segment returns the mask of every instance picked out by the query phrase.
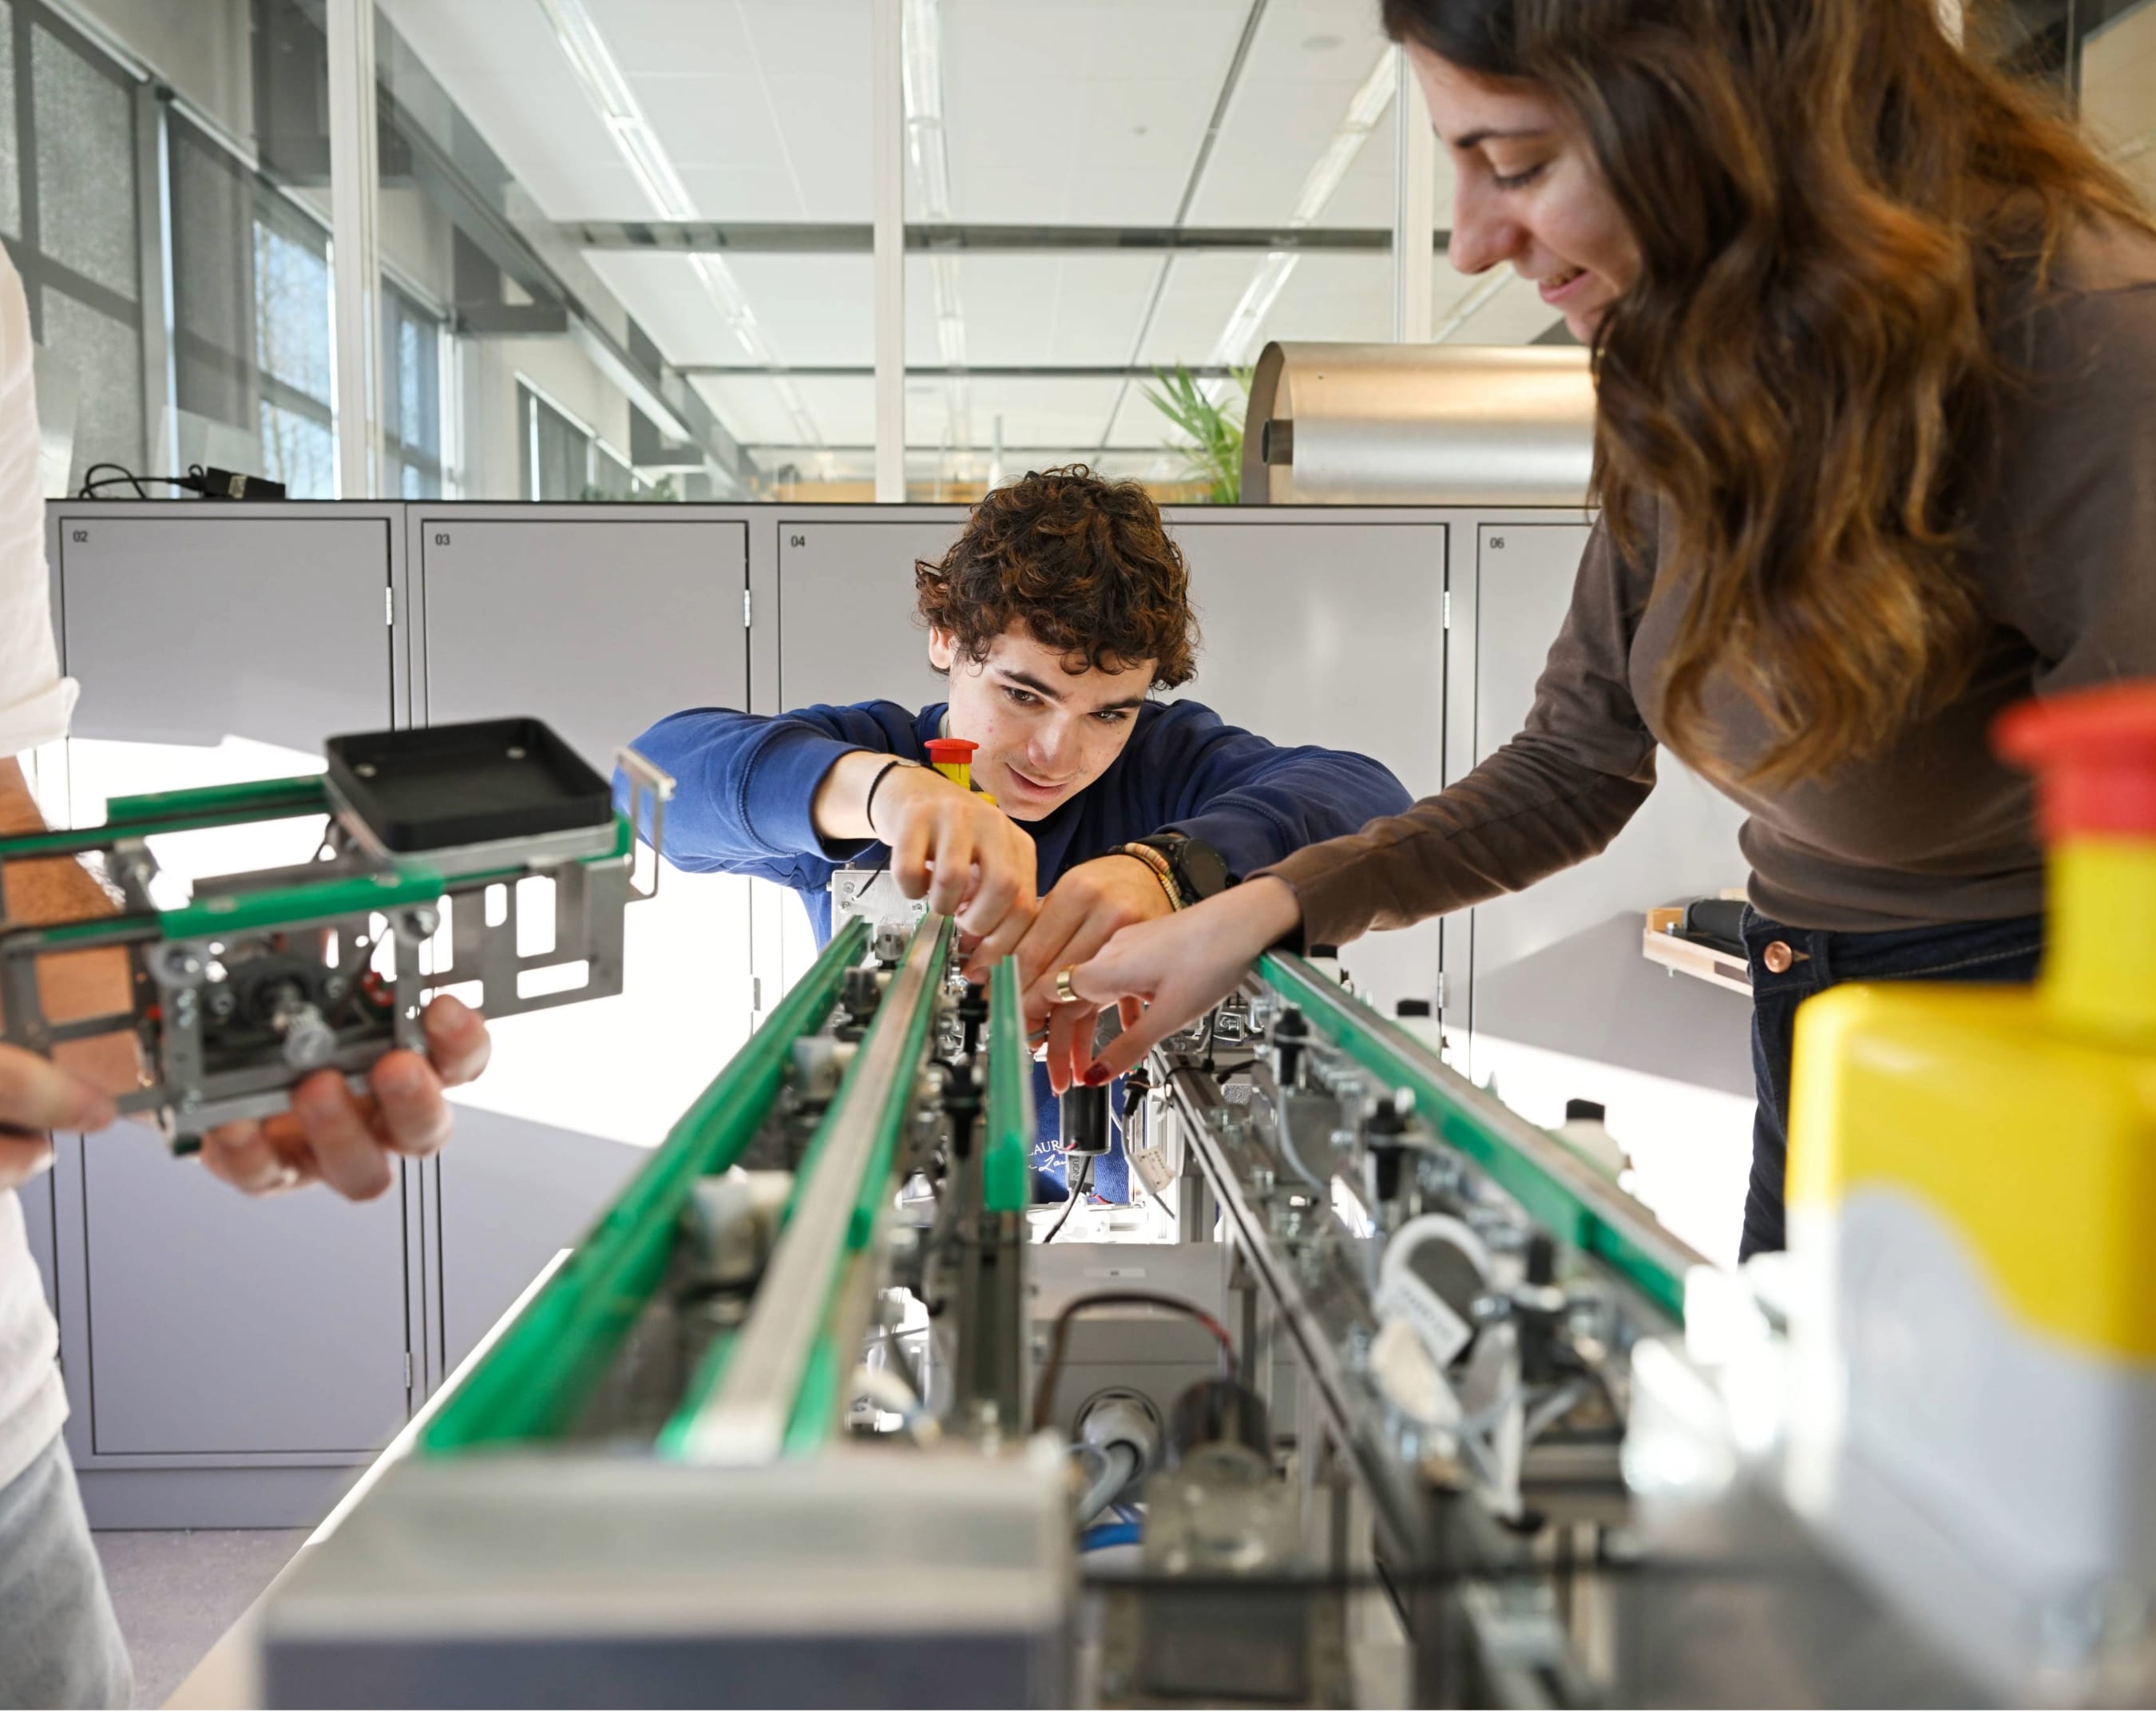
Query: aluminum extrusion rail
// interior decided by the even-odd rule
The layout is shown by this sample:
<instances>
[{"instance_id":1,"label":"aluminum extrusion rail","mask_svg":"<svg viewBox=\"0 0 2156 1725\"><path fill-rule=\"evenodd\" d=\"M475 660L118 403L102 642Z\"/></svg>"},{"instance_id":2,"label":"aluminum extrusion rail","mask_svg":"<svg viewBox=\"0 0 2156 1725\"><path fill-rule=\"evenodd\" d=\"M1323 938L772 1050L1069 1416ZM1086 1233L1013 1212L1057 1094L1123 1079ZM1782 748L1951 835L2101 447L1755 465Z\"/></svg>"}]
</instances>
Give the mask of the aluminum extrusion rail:
<instances>
[{"instance_id":1,"label":"aluminum extrusion rail","mask_svg":"<svg viewBox=\"0 0 2156 1725\"><path fill-rule=\"evenodd\" d=\"M748 1317L732 1345L724 1371L709 1399L680 1429L680 1451L685 1460L726 1465L757 1465L783 1454L841 1280L853 1255L868 1245L911 1106L945 968L952 925L947 917L930 917L916 927L901 968L889 983L866 1038L806 1151L783 1229Z\"/></svg>"},{"instance_id":2,"label":"aluminum extrusion rail","mask_svg":"<svg viewBox=\"0 0 2156 1725\"><path fill-rule=\"evenodd\" d=\"M1445 1066L1427 1048L1298 957L1267 953L1260 963L1261 979L1297 1007L1347 1055L1368 1068L1388 1084L1412 1090L1418 1110L1445 1142L1471 1157L1541 1225L1562 1243L1589 1254L1669 1316L1681 1320L1685 1275L1706 1261L1626 1194L1594 1180L1556 1140Z\"/></svg>"},{"instance_id":3,"label":"aluminum extrusion rail","mask_svg":"<svg viewBox=\"0 0 2156 1725\"><path fill-rule=\"evenodd\" d=\"M842 926L807 973L685 1113L526 1311L473 1368L461 1388L429 1422L418 1445L428 1455L557 1436L566 1429L665 1273L681 1210L697 1180L722 1173L737 1161L764 1123L791 1063L795 1039L818 1031L832 1012L845 970L859 960L869 935L865 924Z\"/></svg>"}]
</instances>

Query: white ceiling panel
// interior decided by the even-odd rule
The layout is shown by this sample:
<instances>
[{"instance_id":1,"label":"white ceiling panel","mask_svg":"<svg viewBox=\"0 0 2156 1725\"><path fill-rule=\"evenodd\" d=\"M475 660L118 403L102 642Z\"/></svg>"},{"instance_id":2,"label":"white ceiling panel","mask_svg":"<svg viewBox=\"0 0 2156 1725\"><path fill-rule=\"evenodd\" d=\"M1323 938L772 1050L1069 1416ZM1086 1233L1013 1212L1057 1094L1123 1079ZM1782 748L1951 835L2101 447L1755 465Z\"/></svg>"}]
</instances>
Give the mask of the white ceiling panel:
<instances>
[{"instance_id":1,"label":"white ceiling panel","mask_svg":"<svg viewBox=\"0 0 2156 1725\"><path fill-rule=\"evenodd\" d=\"M831 44L827 57L840 69L836 75L770 75L767 80L780 121L789 173L801 190L802 203L795 218L819 222L865 222L872 219L872 138L870 68L866 31ZM728 204L716 200L710 207L714 219L733 218ZM706 195L692 187L692 196Z\"/></svg>"},{"instance_id":2,"label":"white ceiling panel","mask_svg":"<svg viewBox=\"0 0 2156 1725\"><path fill-rule=\"evenodd\" d=\"M1390 340L1392 329L1392 265L1385 254L1310 252L1296 254L1295 266L1260 328L1259 340L1241 359L1252 362L1268 340L1367 341ZM1205 363L1262 261L1247 254L1185 254L1176 259L1141 359L1148 365Z\"/></svg>"},{"instance_id":3,"label":"white ceiling panel","mask_svg":"<svg viewBox=\"0 0 2156 1725\"><path fill-rule=\"evenodd\" d=\"M706 363L747 364L752 357L720 314L716 304L685 257L648 253L589 252L584 257L608 288L628 307L664 354L678 362L692 360Z\"/></svg>"},{"instance_id":4,"label":"white ceiling panel","mask_svg":"<svg viewBox=\"0 0 2156 1725\"><path fill-rule=\"evenodd\" d=\"M1166 284L1139 357L1147 365L1166 365L1178 362L1194 365L1206 363L1260 260L1250 254L1196 253L1178 254L1171 259Z\"/></svg>"},{"instance_id":5,"label":"white ceiling panel","mask_svg":"<svg viewBox=\"0 0 2156 1725\"><path fill-rule=\"evenodd\" d=\"M944 107L955 218L967 221L1157 223L1172 219L1248 8L1241 0L942 0Z\"/></svg>"},{"instance_id":6,"label":"white ceiling panel","mask_svg":"<svg viewBox=\"0 0 2156 1725\"><path fill-rule=\"evenodd\" d=\"M1023 379L977 378L968 381L974 445L985 449L992 441L994 416L1004 415L1005 444L1033 447L1063 446L1081 455L1100 442L1116 397L1116 379ZM917 395L909 388L909 440L918 413L930 434L919 440L932 444L940 441L945 424L942 390Z\"/></svg>"},{"instance_id":7,"label":"white ceiling panel","mask_svg":"<svg viewBox=\"0 0 2156 1725\"><path fill-rule=\"evenodd\" d=\"M535 0L461 0L451 6L431 0L382 0L389 20L549 217L650 213L601 117L588 100Z\"/></svg>"},{"instance_id":8,"label":"white ceiling panel","mask_svg":"<svg viewBox=\"0 0 2156 1725\"><path fill-rule=\"evenodd\" d=\"M865 445L873 444L875 433L875 395L872 380L863 378L822 378L804 377L790 380L828 443Z\"/></svg>"},{"instance_id":9,"label":"white ceiling panel","mask_svg":"<svg viewBox=\"0 0 2156 1725\"><path fill-rule=\"evenodd\" d=\"M1156 254L1007 254L973 253L957 258L968 365L1121 365L1129 360L1160 260ZM908 360L913 365L940 364L932 261L918 254L908 258L906 294Z\"/></svg>"},{"instance_id":10,"label":"white ceiling panel","mask_svg":"<svg viewBox=\"0 0 2156 1725\"><path fill-rule=\"evenodd\" d=\"M862 254L793 256L734 253L726 261L780 360L787 365L869 365L874 359L873 259ZM686 353L675 357L681 363L692 363L706 356Z\"/></svg>"},{"instance_id":11,"label":"white ceiling panel","mask_svg":"<svg viewBox=\"0 0 2156 1725\"><path fill-rule=\"evenodd\" d=\"M950 387L942 380L911 379L906 388L907 442L914 448L963 449L985 454L994 444L996 417L1004 418L1003 441L1005 447L1066 451L1074 459L1081 459L1098 444L1114 405L1118 379L1019 379L968 378L963 387L970 430L963 433L953 422Z\"/></svg>"},{"instance_id":12,"label":"white ceiling panel","mask_svg":"<svg viewBox=\"0 0 2156 1725\"><path fill-rule=\"evenodd\" d=\"M1391 341L1394 325L1394 269L1389 257L1381 254L1303 254L1261 329L1259 346L1245 357L1254 362L1265 341L1380 342Z\"/></svg>"},{"instance_id":13,"label":"white ceiling panel","mask_svg":"<svg viewBox=\"0 0 2156 1725\"><path fill-rule=\"evenodd\" d=\"M738 64L747 58L750 48L747 14L736 0L585 0L586 10L621 69L633 79L677 73L688 67L716 69Z\"/></svg>"},{"instance_id":14,"label":"white ceiling panel","mask_svg":"<svg viewBox=\"0 0 2156 1725\"><path fill-rule=\"evenodd\" d=\"M799 437L774 379L750 375L694 378L695 384L737 440L752 446L798 444ZM868 379L795 377L788 380L825 442L839 444L869 444L874 439L874 390Z\"/></svg>"},{"instance_id":15,"label":"white ceiling panel","mask_svg":"<svg viewBox=\"0 0 2156 1725\"><path fill-rule=\"evenodd\" d=\"M1288 220L1307 177L1342 124L1355 94L1389 46L1381 33L1375 0L1273 0L1263 17L1191 211L1193 222L1237 226ZM1391 225L1395 128L1389 105L1319 218L1324 225Z\"/></svg>"},{"instance_id":16,"label":"white ceiling panel","mask_svg":"<svg viewBox=\"0 0 2156 1725\"><path fill-rule=\"evenodd\" d=\"M762 376L735 376L724 377L698 377L691 381L732 435L745 444L797 442L793 424L773 381Z\"/></svg>"},{"instance_id":17,"label":"white ceiling panel","mask_svg":"<svg viewBox=\"0 0 2156 1725\"><path fill-rule=\"evenodd\" d=\"M665 146L677 169L725 168L737 163L784 169L778 128L762 82L752 66L737 64L724 70L639 76L631 80L639 103ZM750 219L748 213L727 208L722 212L727 219Z\"/></svg>"}]
</instances>

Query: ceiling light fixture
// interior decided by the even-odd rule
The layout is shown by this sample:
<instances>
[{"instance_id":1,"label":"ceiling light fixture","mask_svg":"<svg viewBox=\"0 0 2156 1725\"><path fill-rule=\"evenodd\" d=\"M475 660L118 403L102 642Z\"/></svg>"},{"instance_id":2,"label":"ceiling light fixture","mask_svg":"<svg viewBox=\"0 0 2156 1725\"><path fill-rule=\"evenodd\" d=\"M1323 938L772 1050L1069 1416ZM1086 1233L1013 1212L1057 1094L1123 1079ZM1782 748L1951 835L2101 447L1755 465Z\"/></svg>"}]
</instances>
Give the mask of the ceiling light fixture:
<instances>
[{"instance_id":1,"label":"ceiling light fixture","mask_svg":"<svg viewBox=\"0 0 2156 1725\"><path fill-rule=\"evenodd\" d=\"M1356 94L1324 151L1306 177L1287 225L1299 229L1317 222L1398 92L1399 60L1396 50L1388 46ZM1293 272L1301 254L1272 251L1260 264L1226 324L1208 363L1235 367L1246 363L1265 321ZM1208 387L1218 401L1230 386L1230 380L1221 379Z\"/></svg>"},{"instance_id":2,"label":"ceiling light fixture","mask_svg":"<svg viewBox=\"0 0 2156 1725\"><path fill-rule=\"evenodd\" d=\"M698 220L698 213L665 148L582 0L538 0L560 46L635 178L660 219L678 222ZM725 321L752 358L773 373L770 379L802 442L814 446L824 441L796 386L782 373L782 364L731 270L721 259L700 254L690 255L690 264Z\"/></svg>"},{"instance_id":3,"label":"ceiling light fixture","mask_svg":"<svg viewBox=\"0 0 2156 1725\"><path fill-rule=\"evenodd\" d=\"M906 135L923 218L932 223L949 223L952 218L943 98L940 0L905 0L902 23L902 79ZM930 259L939 352L945 367L962 372L966 362L964 321L957 257L938 254ZM946 384L950 437L961 450L971 450L969 390L963 375L953 375Z\"/></svg>"}]
</instances>

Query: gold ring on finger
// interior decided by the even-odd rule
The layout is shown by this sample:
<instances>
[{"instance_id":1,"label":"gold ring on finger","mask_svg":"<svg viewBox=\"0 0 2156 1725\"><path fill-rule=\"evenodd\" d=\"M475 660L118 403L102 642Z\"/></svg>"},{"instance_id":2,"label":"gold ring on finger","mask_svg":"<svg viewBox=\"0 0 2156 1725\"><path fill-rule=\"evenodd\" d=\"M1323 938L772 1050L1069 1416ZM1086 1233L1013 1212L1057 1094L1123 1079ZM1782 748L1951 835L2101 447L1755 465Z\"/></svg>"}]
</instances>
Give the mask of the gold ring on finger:
<instances>
[{"instance_id":1,"label":"gold ring on finger","mask_svg":"<svg viewBox=\"0 0 2156 1725\"><path fill-rule=\"evenodd\" d=\"M1055 997L1060 1004L1078 1004L1081 998L1071 987L1071 978L1074 967L1065 967L1056 973L1054 984Z\"/></svg>"}]
</instances>

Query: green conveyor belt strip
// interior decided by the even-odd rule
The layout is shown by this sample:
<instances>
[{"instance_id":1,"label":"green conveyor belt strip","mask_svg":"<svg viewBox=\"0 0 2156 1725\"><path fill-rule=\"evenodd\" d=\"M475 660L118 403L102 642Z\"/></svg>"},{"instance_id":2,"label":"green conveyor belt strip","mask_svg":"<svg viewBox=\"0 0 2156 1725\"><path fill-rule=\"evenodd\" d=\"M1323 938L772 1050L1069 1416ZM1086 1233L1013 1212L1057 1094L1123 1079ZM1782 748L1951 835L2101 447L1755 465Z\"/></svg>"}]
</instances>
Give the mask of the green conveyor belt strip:
<instances>
[{"instance_id":1,"label":"green conveyor belt strip","mask_svg":"<svg viewBox=\"0 0 2156 1725\"><path fill-rule=\"evenodd\" d=\"M983 1154L983 1209L991 1213L1024 1213L1030 1194L1030 1153L1036 1130L1031 1053L1025 1038L1018 962L1013 954L998 962L991 980L986 1145Z\"/></svg>"},{"instance_id":2,"label":"green conveyor belt strip","mask_svg":"<svg viewBox=\"0 0 2156 1725\"><path fill-rule=\"evenodd\" d=\"M844 969L859 961L869 930L857 920L839 929L803 981L782 1000L765 1024L680 1121L557 1275L429 1423L418 1441L422 1452L444 1453L482 1444L522 1441L556 1435L566 1429L665 1273L680 1211L697 1179L721 1173L738 1158L762 1124L780 1089L797 1038L816 1032L833 1010ZM711 1366L714 1382L723 1362Z\"/></svg>"},{"instance_id":3,"label":"green conveyor belt strip","mask_svg":"<svg viewBox=\"0 0 2156 1725\"><path fill-rule=\"evenodd\" d=\"M213 896L162 914L160 920L167 939L198 940L275 925L295 925L327 921L436 901L448 890L448 883L435 871L399 867L379 875L335 878L264 891Z\"/></svg>"},{"instance_id":4,"label":"green conveyor belt strip","mask_svg":"<svg viewBox=\"0 0 2156 1725\"><path fill-rule=\"evenodd\" d=\"M1586 1183L1596 1177L1581 1170L1568 1181L1555 1167L1574 1165L1558 1142L1523 1119L1508 1117L1503 1132L1481 1118L1456 1094L1466 1082L1440 1064L1433 1053L1299 958L1267 953L1260 964L1263 980L1303 1010L1312 1025L1389 1086L1412 1091L1418 1111L1442 1141L1472 1157L1555 1240L1595 1257L1673 1317L1682 1317L1684 1271L1700 1259L1647 1219L1626 1214L1630 1201L1614 1191L1604 1201Z\"/></svg>"}]
</instances>

